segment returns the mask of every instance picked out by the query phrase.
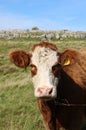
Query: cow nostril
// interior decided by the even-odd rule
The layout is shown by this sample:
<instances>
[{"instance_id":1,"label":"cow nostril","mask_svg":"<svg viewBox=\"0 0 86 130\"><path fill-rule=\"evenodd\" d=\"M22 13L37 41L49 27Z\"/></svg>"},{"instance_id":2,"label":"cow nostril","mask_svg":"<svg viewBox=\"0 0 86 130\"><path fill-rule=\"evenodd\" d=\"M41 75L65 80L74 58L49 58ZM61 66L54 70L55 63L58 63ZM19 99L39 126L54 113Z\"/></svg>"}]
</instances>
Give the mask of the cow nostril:
<instances>
[{"instance_id":1,"label":"cow nostril","mask_svg":"<svg viewBox=\"0 0 86 130\"><path fill-rule=\"evenodd\" d=\"M39 88L38 91L40 93L42 93L43 89L44 88Z\"/></svg>"},{"instance_id":2,"label":"cow nostril","mask_svg":"<svg viewBox=\"0 0 86 130\"><path fill-rule=\"evenodd\" d=\"M52 87L49 91L49 95L51 95L53 91L53 89Z\"/></svg>"}]
</instances>

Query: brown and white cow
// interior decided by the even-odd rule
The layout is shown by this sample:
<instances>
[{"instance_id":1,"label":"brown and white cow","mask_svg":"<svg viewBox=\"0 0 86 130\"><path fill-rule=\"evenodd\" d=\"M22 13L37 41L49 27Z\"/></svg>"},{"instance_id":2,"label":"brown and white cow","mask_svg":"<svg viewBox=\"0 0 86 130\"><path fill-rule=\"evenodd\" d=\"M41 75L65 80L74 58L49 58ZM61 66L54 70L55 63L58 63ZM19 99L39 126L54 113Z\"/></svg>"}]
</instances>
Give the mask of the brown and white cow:
<instances>
[{"instance_id":1,"label":"brown and white cow","mask_svg":"<svg viewBox=\"0 0 86 130\"><path fill-rule=\"evenodd\" d=\"M15 65L19 67L26 68L27 66L31 66L32 79L34 86L34 95L36 96L41 113L42 113L45 124L46 130L63 130L61 129L70 130L81 130L82 125L84 122L86 118L85 119L86 105L86 52L85 50L79 51L81 52L74 50L67 50L63 53L59 53L57 47L54 45L49 43L43 42L39 43L41 44L36 44L32 49L32 53L27 53L21 50L15 51L10 54L10 59Z\"/></svg>"}]
</instances>

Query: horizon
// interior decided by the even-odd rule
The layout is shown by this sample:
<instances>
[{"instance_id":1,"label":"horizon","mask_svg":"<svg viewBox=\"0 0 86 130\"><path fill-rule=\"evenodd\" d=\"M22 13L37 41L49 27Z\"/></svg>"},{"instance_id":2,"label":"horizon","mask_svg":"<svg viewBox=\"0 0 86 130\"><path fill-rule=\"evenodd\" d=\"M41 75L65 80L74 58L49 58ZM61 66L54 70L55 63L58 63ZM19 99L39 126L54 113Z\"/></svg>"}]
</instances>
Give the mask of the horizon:
<instances>
[{"instance_id":1,"label":"horizon","mask_svg":"<svg viewBox=\"0 0 86 130\"><path fill-rule=\"evenodd\" d=\"M59 32L63 31L74 32L79 32L86 33L86 31L80 30L71 30L65 29L53 30L45 30L37 29L39 30L26 29L0 29L0 31L30 31L28 32L32 31L35 32L39 31L40 32L44 31L45 32Z\"/></svg>"},{"instance_id":2,"label":"horizon","mask_svg":"<svg viewBox=\"0 0 86 130\"><path fill-rule=\"evenodd\" d=\"M54 30L52 31L61 30L79 31L86 31L86 1L84 0L69 0L57 0L51 1L45 0L41 0L41 2L38 0L23 0L11 0L5 1L7 0L1 0L0 3L0 30L25 30L29 29L30 30L34 27L38 27L40 31L41 30Z\"/></svg>"}]
</instances>

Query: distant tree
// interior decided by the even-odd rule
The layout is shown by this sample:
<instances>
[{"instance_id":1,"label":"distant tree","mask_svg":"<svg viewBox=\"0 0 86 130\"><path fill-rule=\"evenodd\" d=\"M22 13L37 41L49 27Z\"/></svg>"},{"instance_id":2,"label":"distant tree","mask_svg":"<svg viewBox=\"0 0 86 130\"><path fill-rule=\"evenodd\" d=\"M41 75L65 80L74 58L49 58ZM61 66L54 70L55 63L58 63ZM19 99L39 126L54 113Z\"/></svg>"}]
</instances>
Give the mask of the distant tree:
<instances>
[{"instance_id":1,"label":"distant tree","mask_svg":"<svg viewBox=\"0 0 86 130\"><path fill-rule=\"evenodd\" d=\"M33 30L38 30L40 29L36 26L31 29Z\"/></svg>"},{"instance_id":2,"label":"distant tree","mask_svg":"<svg viewBox=\"0 0 86 130\"><path fill-rule=\"evenodd\" d=\"M26 29L27 33L29 30L30 29Z\"/></svg>"}]
</instances>

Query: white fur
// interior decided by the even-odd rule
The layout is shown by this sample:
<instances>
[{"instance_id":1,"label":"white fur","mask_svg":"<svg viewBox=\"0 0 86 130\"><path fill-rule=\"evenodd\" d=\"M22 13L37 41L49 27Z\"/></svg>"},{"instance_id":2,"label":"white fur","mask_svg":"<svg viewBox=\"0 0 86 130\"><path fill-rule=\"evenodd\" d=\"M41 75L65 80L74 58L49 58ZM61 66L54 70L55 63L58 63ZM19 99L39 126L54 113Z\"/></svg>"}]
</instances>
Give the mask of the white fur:
<instances>
[{"instance_id":1,"label":"white fur","mask_svg":"<svg viewBox=\"0 0 86 130\"><path fill-rule=\"evenodd\" d=\"M58 82L58 78L55 77L52 72L52 66L56 63L58 62L59 55L58 57L57 52L49 48L41 47L39 46L38 48L37 46L32 54L32 59L31 57L32 64L34 64L37 68L37 74L32 78L35 89L35 96L38 97L39 97L38 92L37 94L37 89L40 88L45 88L43 87L49 88L53 88L53 90L52 97L56 97L57 93L56 94L56 89Z\"/></svg>"}]
</instances>

